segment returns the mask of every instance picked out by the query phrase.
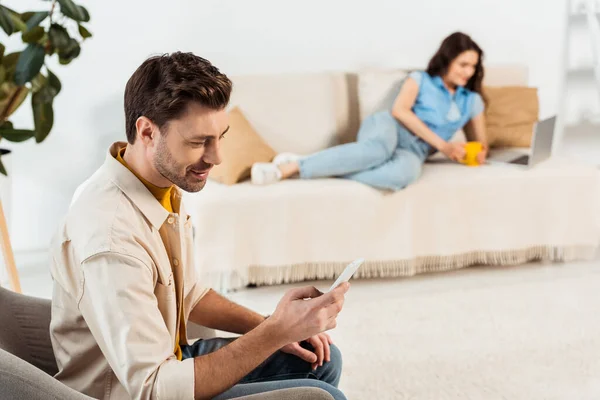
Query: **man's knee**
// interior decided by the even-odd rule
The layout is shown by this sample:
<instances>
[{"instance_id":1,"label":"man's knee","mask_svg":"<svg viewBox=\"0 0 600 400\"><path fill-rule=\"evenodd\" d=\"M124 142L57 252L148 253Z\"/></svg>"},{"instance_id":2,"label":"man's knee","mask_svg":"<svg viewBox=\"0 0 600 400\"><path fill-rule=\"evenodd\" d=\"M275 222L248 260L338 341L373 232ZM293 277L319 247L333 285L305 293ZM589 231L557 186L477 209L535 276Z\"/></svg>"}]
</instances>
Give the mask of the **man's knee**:
<instances>
[{"instance_id":1,"label":"man's knee","mask_svg":"<svg viewBox=\"0 0 600 400\"><path fill-rule=\"evenodd\" d=\"M342 372L342 355L340 350L336 345L332 344L330 347L330 360L328 363L324 363L323 368L324 366L326 370L323 376L323 380L328 383L336 387L338 386L339 382Z\"/></svg>"},{"instance_id":2,"label":"man's knee","mask_svg":"<svg viewBox=\"0 0 600 400\"><path fill-rule=\"evenodd\" d=\"M341 371L342 365L342 356L341 352L338 347L334 344L330 345L330 361L335 367Z\"/></svg>"}]
</instances>

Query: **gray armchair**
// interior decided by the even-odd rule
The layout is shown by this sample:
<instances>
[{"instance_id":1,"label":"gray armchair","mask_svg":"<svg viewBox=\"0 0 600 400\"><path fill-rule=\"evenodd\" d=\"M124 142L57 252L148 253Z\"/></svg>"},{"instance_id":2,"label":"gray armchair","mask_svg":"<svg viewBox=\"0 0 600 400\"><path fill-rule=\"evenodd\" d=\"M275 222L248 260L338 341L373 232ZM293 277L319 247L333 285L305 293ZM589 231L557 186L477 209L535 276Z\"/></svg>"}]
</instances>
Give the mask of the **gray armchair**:
<instances>
[{"instance_id":1,"label":"gray armchair","mask_svg":"<svg viewBox=\"0 0 600 400\"><path fill-rule=\"evenodd\" d=\"M0 287L0 399L23 400L91 400L91 398L75 391L53 378L58 370L52 349L49 332L51 306L49 300L40 299L15 293ZM334 400L330 394L318 388L298 388L274 391L269 393L242 397L238 400ZM191 327L194 334L203 334L205 338L206 332L197 327Z\"/></svg>"}]
</instances>

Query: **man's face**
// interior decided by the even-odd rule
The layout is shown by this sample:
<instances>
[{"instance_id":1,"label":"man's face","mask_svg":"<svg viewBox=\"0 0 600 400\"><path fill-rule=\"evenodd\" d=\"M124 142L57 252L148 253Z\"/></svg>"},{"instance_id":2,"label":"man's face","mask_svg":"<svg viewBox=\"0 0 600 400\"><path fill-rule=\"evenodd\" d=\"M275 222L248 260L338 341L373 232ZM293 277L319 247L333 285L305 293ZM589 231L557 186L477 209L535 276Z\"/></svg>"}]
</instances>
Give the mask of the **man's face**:
<instances>
[{"instance_id":1,"label":"man's face","mask_svg":"<svg viewBox=\"0 0 600 400\"><path fill-rule=\"evenodd\" d=\"M212 110L195 103L190 103L185 114L178 119L169 122L158 136L156 145L151 155L153 166L162 176L183 190L189 192L199 192L205 185L211 168L221 162L219 151L220 141L228 129L228 116L225 110Z\"/></svg>"}]
</instances>

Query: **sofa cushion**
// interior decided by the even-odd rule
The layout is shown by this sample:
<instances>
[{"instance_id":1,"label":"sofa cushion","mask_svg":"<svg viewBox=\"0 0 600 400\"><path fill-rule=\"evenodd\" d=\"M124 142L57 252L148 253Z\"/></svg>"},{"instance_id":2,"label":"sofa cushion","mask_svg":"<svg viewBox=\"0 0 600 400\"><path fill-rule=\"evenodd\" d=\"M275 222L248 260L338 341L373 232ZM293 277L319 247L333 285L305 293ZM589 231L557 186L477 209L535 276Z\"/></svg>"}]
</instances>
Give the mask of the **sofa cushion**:
<instances>
[{"instance_id":1,"label":"sofa cushion","mask_svg":"<svg viewBox=\"0 0 600 400\"><path fill-rule=\"evenodd\" d=\"M210 173L210 178L218 182L229 185L237 183L249 177L252 165L257 162L269 162L275 157L276 153L261 137L253 128L239 108L235 106L229 113L229 130L220 145L222 160L221 164L214 166Z\"/></svg>"},{"instance_id":2,"label":"sofa cushion","mask_svg":"<svg viewBox=\"0 0 600 400\"><path fill-rule=\"evenodd\" d=\"M232 77L233 89L230 107L240 106L248 120L270 146L277 152L292 152L300 154L308 154L337 144L346 133L350 119L348 109L348 95L346 75L342 73L313 73L311 74L272 74Z\"/></svg>"},{"instance_id":3,"label":"sofa cushion","mask_svg":"<svg viewBox=\"0 0 600 400\"><path fill-rule=\"evenodd\" d=\"M537 88L521 86L503 86L501 87L484 87L484 94L487 103L485 111L486 129L489 145L493 147L530 147L534 126L539 117L539 105Z\"/></svg>"},{"instance_id":4,"label":"sofa cushion","mask_svg":"<svg viewBox=\"0 0 600 400\"><path fill-rule=\"evenodd\" d=\"M395 100L408 73L407 71L396 69L388 70L365 70L359 74L358 90L360 121L364 120L367 116L380 111L391 110Z\"/></svg>"}]
</instances>

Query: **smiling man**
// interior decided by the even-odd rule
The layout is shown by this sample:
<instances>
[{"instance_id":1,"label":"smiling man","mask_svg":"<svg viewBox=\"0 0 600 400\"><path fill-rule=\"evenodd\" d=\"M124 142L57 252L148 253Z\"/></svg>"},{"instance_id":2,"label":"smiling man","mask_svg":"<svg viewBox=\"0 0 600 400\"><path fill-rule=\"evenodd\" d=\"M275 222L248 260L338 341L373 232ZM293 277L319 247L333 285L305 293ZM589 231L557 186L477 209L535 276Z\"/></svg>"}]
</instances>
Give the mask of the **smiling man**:
<instances>
[{"instance_id":1,"label":"smiling man","mask_svg":"<svg viewBox=\"0 0 600 400\"><path fill-rule=\"evenodd\" d=\"M285 294L271 317L266 318L224 298L198 281L194 267L191 223L181 204L181 190L198 193L205 185L210 169L221 162L218 146L229 128L226 109L232 88L230 80L206 60L189 53L176 53L147 59L127 82L124 99L127 142L113 143L102 167L78 190L65 221L52 243L52 274L54 281L51 338L59 369L56 378L79 391L98 399L227 399L279 389L309 386L323 388L337 400L346 398L337 388L341 371L341 355L325 331L334 328L349 285L344 284L324 295L312 286L291 290ZM190 321L200 325L242 335L236 339L216 338L187 343L187 326Z\"/></svg>"}]
</instances>

